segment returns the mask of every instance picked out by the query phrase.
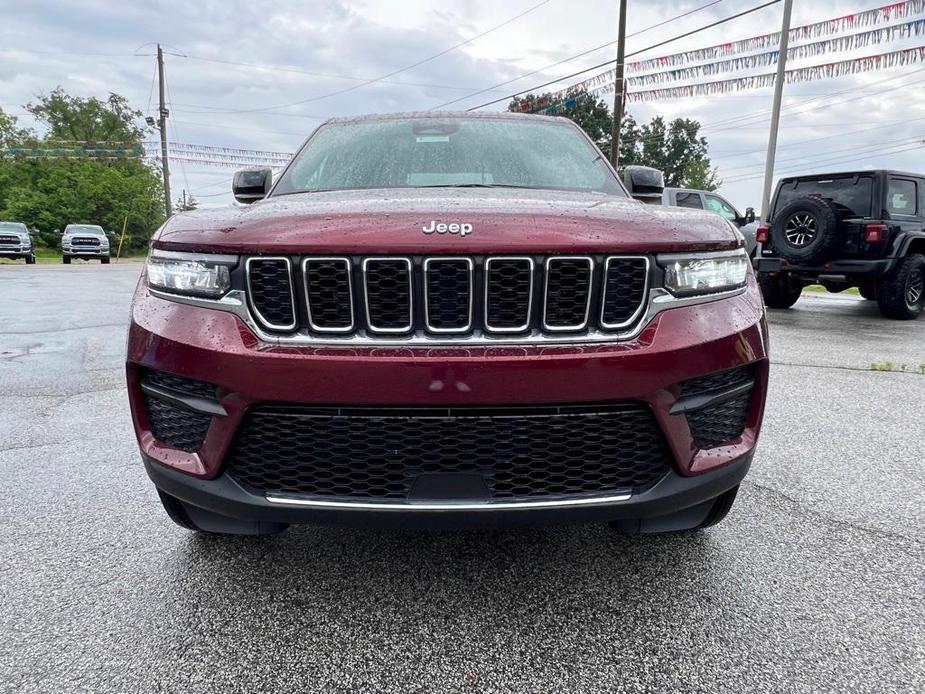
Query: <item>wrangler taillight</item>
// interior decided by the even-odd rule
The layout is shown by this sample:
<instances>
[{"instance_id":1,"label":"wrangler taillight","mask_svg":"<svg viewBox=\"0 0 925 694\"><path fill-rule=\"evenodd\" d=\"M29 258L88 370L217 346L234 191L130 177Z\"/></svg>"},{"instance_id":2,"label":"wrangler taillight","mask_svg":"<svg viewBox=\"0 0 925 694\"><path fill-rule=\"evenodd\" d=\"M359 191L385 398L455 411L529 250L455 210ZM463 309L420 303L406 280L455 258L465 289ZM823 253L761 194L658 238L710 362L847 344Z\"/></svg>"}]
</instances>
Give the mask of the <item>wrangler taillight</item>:
<instances>
[{"instance_id":1,"label":"wrangler taillight","mask_svg":"<svg viewBox=\"0 0 925 694\"><path fill-rule=\"evenodd\" d=\"M882 224L867 224L865 230L865 242L870 243L881 243L885 237L889 226Z\"/></svg>"},{"instance_id":2,"label":"wrangler taillight","mask_svg":"<svg viewBox=\"0 0 925 694\"><path fill-rule=\"evenodd\" d=\"M769 242L770 234L770 229L767 227L758 227L756 231L756 242L764 244Z\"/></svg>"}]
</instances>

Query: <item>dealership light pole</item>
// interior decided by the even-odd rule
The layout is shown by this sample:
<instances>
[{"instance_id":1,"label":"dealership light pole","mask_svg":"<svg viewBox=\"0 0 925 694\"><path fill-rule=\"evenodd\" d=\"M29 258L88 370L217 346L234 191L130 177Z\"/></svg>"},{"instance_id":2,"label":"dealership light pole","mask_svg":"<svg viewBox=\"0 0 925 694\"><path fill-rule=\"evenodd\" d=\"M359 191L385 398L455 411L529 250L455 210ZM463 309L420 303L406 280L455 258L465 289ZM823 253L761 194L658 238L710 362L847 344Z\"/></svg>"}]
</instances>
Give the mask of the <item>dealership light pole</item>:
<instances>
[{"instance_id":1,"label":"dealership light pole","mask_svg":"<svg viewBox=\"0 0 925 694\"><path fill-rule=\"evenodd\" d=\"M157 59L159 86L159 125L161 145L161 154L166 216L170 217L172 212L169 172L167 134L166 122L169 115L165 102L165 78L163 52L159 43L157 49Z\"/></svg>"},{"instance_id":2,"label":"dealership light pole","mask_svg":"<svg viewBox=\"0 0 925 694\"><path fill-rule=\"evenodd\" d=\"M779 48L775 86L765 171L763 191L761 201L761 219L764 224L768 222L769 209L775 162L783 89L786 77L786 62L789 43L789 36L792 6L792 0L784 0L782 25L779 43Z\"/></svg>"},{"instance_id":3,"label":"dealership light pole","mask_svg":"<svg viewBox=\"0 0 925 694\"><path fill-rule=\"evenodd\" d=\"M626 24L627 0L620 0L617 55L614 104L613 112L611 153L610 160L615 169L618 165L619 157L620 132L624 108L624 96L625 92L624 79L625 46Z\"/></svg>"}]
</instances>

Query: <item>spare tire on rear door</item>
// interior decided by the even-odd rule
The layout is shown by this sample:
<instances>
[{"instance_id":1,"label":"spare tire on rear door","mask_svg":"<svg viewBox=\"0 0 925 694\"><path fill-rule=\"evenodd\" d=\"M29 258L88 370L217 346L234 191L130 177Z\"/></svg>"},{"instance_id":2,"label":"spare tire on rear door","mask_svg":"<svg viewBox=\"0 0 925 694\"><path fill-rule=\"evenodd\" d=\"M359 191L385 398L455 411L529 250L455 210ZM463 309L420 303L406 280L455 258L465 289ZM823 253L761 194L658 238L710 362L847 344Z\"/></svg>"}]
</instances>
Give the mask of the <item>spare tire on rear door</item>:
<instances>
[{"instance_id":1,"label":"spare tire on rear door","mask_svg":"<svg viewBox=\"0 0 925 694\"><path fill-rule=\"evenodd\" d=\"M819 263L829 258L837 248L840 240L838 237L839 215L835 206L829 201L816 197L802 197L789 202L777 212L771 231L771 239L775 250L779 256L793 263L804 265Z\"/></svg>"}]
</instances>

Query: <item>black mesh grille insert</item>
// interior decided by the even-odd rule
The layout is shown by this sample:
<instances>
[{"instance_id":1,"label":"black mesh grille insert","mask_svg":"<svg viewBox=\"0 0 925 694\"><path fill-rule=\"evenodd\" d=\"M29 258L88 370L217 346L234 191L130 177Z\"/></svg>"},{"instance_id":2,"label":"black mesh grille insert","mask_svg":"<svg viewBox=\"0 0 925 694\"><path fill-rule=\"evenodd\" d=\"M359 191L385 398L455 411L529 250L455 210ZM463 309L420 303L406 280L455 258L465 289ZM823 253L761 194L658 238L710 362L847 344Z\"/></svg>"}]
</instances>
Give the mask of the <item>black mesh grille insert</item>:
<instances>
[{"instance_id":1,"label":"black mesh grille insert","mask_svg":"<svg viewBox=\"0 0 925 694\"><path fill-rule=\"evenodd\" d=\"M367 308L370 328L382 331L405 331L411 329L411 305L410 262L402 259L368 259L365 266Z\"/></svg>"},{"instance_id":2,"label":"black mesh grille insert","mask_svg":"<svg viewBox=\"0 0 925 694\"><path fill-rule=\"evenodd\" d=\"M252 258L248 263L250 297L254 307L268 328L283 330L291 329L295 321L294 308L292 300L292 283L288 260Z\"/></svg>"},{"instance_id":3,"label":"black mesh grille insert","mask_svg":"<svg viewBox=\"0 0 925 694\"><path fill-rule=\"evenodd\" d=\"M425 276L427 316L428 328L438 330L467 330L471 324L472 265L468 259L429 259L426 264Z\"/></svg>"},{"instance_id":4,"label":"black mesh grille insert","mask_svg":"<svg viewBox=\"0 0 925 694\"><path fill-rule=\"evenodd\" d=\"M590 259L570 258L555 258L549 260L547 264L545 317L546 325L553 328L565 328L580 329L587 322L592 278L592 265Z\"/></svg>"},{"instance_id":5,"label":"black mesh grille insert","mask_svg":"<svg viewBox=\"0 0 925 694\"><path fill-rule=\"evenodd\" d=\"M158 441L178 449L189 452L193 452L200 449L211 421L211 416L192 411L182 406L147 395L145 395L151 432Z\"/></svg>"},{"instance_id":6,"label":"black mesh grille insert","mask_svg":"<svg viewBox=\"0 0 925 694\"><path fill-rule=\"evenodd\" d=\"M206 382L187 378L159 371L147 370L143 377L143 383L184 395L212 399L216 399L216 385Z\"/></svg>"},{"instance_id":7,"label":"black mesh grille insert","mask_svg":"<svg viewBox=\"0 0 925 694\"><path fill-rule=\"evenodd\" d=\"M753 382L754 378L754 365L748 365L686 381L681 384L680 396L685 397L726 391L743 384Z\"/></svg>"},{"instance_id":8,"label":"black mesh grille insert","mask_svg":"<svg viewBox=\"0 0 925 694\"><path fill-rule=\"evenodd\" d=\"M305 281L309 315L314 329L325 330L348 330L352 328L353 322L350 265L348 259L308 259L305 263Z\"/></svg>"},{"instance_id":9,"label":"black mesh grille insert","mask_svg":"<svg viewBox=\"0 0 925 694\"><path fill-rule=\"evenodd\" d=\"M647 261L642 258L609 258L607 265L602 313L602 327L613 326L622 326L630 321L645 299L647 284Z\"/></svg>"},{"instance_id":10,"label":"black mesh grille insert","mask_svg":"<svg viewBox=\"0 0 925 694\"><path fill-rule=\"evenodd\" d=\"M731 442L741 436L745 428L752 394L750 390L740 395L715 405L688 413L687 418L697 448L707 449Z\"/></svg>"},{"instance_id":11,"label":"black mesh grille insert","mask_svg":"<svg viewBox=\"0 0 925 694\"><path fill-rule=\"evenodd\" d=\"M486 273L486 323L489 328L499 330L524 330L529 325L533 272L533 266L531 260L516 258L494 258L489 261Z\"/></svg>"},{"instance_id":12,"label":"black mesh grille insert","mask_svg":"<svg viewBox=\"0 0 925 694\"><path fill-rule=\"evenodd\" d=\"M292 406L256 406L247 413L229 455L229 474L240 482L262 492L372 499L407 499L416 480L424 474L467 473L481 476L490 499L511 499L648 489L668 472L670 456L662 434L650 410L641 404L630 403L584 407L463 408L447 410L351 408L345 409Z\"/></svg>"}]
</instances>

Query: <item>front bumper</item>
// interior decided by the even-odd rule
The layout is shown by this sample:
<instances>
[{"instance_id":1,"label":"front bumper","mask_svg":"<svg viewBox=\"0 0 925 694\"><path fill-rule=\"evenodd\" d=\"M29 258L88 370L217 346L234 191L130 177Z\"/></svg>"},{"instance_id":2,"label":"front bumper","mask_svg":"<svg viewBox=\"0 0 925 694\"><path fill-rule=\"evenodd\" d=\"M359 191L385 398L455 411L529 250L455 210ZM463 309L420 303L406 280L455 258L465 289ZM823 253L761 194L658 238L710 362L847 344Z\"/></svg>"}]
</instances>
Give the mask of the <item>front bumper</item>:
<instances>
[{"instance_id":1,"label":"front bumper","mask_svg":"<svg viewBox=\"0 0 925 694\"><path fill-rule=\"evenodd\" d=\"M551 517L581 520L659 515L700 503L736 486L746 471L760 431L767 385L767 334L761 297L752 277L747 291L731 298L668 310L655 317L635 339L605 344L472 347L388 347L285 346L263 342L234 314L169 301L151 295L142 284L136 292L129 335L127 374L134 426L149 475L160 489L188 503L228 516L275 522L318 522L355 523L360 518L384 521L401 517L458 525L466 519L489 515L497 522L530 522ZM672 471L651 489L629 498L583 498L580 503L534 507L505 508L491 502L449 509L407 502L385 509L355 502L352 507L318 503L319 498L272 500L245 489L224 473L225 460L246 412L259 403L294 403L329 406L443 406L606 403L642 402L652 411L671 452ZM223 416L213 417L200 449L187 453L159 442L151 432L141 382L145 368L217 384ZM754 366L755 381L744 431L736 440L703 451L697 446L686 418L672 412L680 400L680 383L745 365Z\"/></svg>"},{"instance_id":2,"label":"front bumper","mask_svg":"<svg viewBox=\"0 0 925 694\"><path fill-rule=\"evenodd\" d=\"M62 250L62 255L70 257L107 257L110 255L110 251L108 247L103 248L97 247L64 247Z\"/></svg>"},{"instance_id":3,"label":"front bumper","mask_svg":"<svg viewBox=\"0 0 925 694\"><path fill-rule=\"evenodd\" d=\"M672 471L655 486L642 494L625 497L573 499L568 502L500 503L485 502L476 504L460 502L387 504L377 503L342 503L323 500L294 500L289 503L276 502L246 490L225 474L211 480L196 479L144 457L147 474L158 489L188 504L240 523L238 530L246 529L247 525L307 523L355 527L414 527L447 528L576 523L630 519L644 521L670 515L687 508L705 517L712 500L741 483L750 466L754 452L750 452L719 469L693 477L686 477ZM704 518L693 518L694 526Z\"/></svg>"},{"instance_id":4,"label":"front bumper","mask_svg":"<svg viewBox=\"0 0 925 694\"><path fill-rule=\"evenodd\" d=\"M23 258L32 257L34 252L32 247L0 247L0 257L9 258Z\"/></svg>"}]
</instances>

